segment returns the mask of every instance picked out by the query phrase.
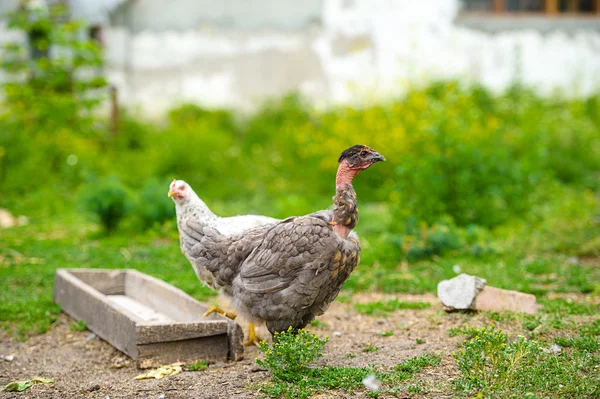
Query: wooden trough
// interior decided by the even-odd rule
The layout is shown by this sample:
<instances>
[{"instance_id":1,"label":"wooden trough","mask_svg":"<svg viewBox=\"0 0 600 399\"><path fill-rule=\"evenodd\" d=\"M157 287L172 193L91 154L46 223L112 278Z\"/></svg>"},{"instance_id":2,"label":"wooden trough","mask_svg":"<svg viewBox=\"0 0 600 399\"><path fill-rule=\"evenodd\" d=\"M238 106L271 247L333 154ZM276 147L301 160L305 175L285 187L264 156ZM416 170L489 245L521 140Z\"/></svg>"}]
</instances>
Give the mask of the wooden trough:
<instances>
[{"instance_id":1,"label":"wooden trough","mask_svg":"<svg viewBox=\"0 0 600 399\"><path fill-rule=\"evenodd\" d=\"M218 314L202 317L208 308L180 290L160 280L134 270L84 269L58 269L55 276L54 300L67 313L77 320L85 320L88 329L136 361L139 368L147 368L176 362L193 363L201 360L210 361L239 360L243 358L243 331L237 323Z\"/></svg>"}]
</instances>

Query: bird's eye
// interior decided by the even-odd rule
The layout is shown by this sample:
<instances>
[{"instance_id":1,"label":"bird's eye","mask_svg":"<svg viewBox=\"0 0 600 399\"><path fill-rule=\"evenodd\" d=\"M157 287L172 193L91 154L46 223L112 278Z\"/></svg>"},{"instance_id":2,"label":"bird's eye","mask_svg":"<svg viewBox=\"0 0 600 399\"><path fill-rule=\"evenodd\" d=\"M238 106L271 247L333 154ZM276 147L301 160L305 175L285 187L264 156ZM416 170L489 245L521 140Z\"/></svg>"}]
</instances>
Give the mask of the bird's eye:
<instances>
[{"instance_id":1,"label":"bird's eye","mask_svg":"<svg viewBox=\"0 0 600 399\"><path fill-rule=\"evenodd\" d=\"M360 156L365 156L369 153L365 150L362 150L360 153Z\"/></svg>"},{"instance_id":2,"label":"bird's eye","mask_svg":"<svg viewBox=\"0 0 600 399\"><path fill-rule=\"evenodd\" d=\"M184 189L185 191L186 186L180 186L180 188L179 189L183 191Z\"/></svg>"}]
</instances>

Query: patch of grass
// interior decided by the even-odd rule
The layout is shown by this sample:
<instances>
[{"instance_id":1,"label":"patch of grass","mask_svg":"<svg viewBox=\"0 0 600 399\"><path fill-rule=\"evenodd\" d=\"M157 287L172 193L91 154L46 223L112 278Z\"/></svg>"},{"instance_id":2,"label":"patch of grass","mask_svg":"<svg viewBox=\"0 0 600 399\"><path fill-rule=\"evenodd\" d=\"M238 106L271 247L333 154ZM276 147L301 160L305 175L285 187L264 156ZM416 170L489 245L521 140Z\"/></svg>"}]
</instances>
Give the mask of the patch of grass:
<instances>
[{"instance_id":1,"label":"patch of grass","mask_svg":"<svg viewBox=\"0 0 600 399\"><path fill-rule=\"evenodd\" d=\"M473 338L464 342L460 350L454 354L461 376L456 382L456 386L467 392L475 389L486 395L504 388L510 381L514 380L523 364L523 359L532 358L541 351L541 347L536 341L528 341L521 337L515 341L509 343L507 335L493 327L478 330Z\"/></svg>"},{"instance_id":2,"label":"patch of grass","mask_svg":"<svg viewBox=\"0 0 600 399\"><path fill-rule=\"evenodd\" d=\"M303 329L294 334L290 326L287 332L275 333L274 338L274 342L271 346L263 340L260 344L260 351L265 354L264 359L256 359L257 364L269 370L273 376L281 380L291 382L301 379L309 364L321 356L324 345L328 342L328 338L320 339L315 335Z\"/></svg>"},{"instance_id":3,"label":"patch of grass","mask_svg":"<svg viewBox=\"0 0 600 399\"><path fill-rule=\"evenodd\" d=\"M419 385L415 384L416 385L409 385L407 388L407 390L409 394L413 394L426 393L426 389Z\"/></svg>"},{"instance_id":4,"label":"patch of grass","mask_svg":"<svg viewBox=\"0 0 600 399\"><path fill-rule=\"evenodd\" d=\"M271 346L262 342L260 349L265 355L264 359L257 359L258 364L268 369L272 377L271 381L256 387L264 394L273 398L305 398L318 393L333 390L340 389L352 395L357 391L365 391L363 379L371 374L383 383L380 391L367 393L371 397L378 397L379 393L388 393L397 391L399 382L406 380L426 367L437 365L441 361L438 355L425 355L416 357L397 365L395 369L388 371L380 371L373 366L356 368L352 367L338 367L324 366L317 368L308 368L309 364L320 356L327 340L322 340L310 332L301 330L296 336L289 331L277 335L277 341Z\"/></svg>"},{"instance_id":5,"label":"patch of grass","mask_svg":"<svg viewBox=\"0 0 600 399\"><path fill-rule=\"evenodd\" d=\"M397 293L423 294L428 292L435 293L439 281L455 277L456 273L452 269L455 264L463 265L463 271L473 275L484 275L489 283L499 288L515 290L540 296L552 292L577 293L588 292L593 281L600 281L600 269L584 265L573 267L565 263L565 257L560 255L543 255L524 266L522 256L519 252L511 253L505 252L498 256L481 255L477 256L456 255L451 252L440 258L410 261L408 271L398 271L395 262L385 260L386 248L370 255L366 252L360 263L367 264L378 262L382 264L375 268L357 268L343 287L353 292L368 291L378 291L392 294ZM541 284L538 275L531 273L516 273L525 267L533 264L542 274L558 276L551 285ZM507 240L514 240L515 230L506 231Z\"/></svg>"},{"instance_id":6,"label":"patch of grass","mask_svg":"<svg viewBox=\"0 0 600 399\"><path fill-rule=\"evenodd\" d=\"M188 371L200 371L204 370L208 367L208 363L204 361L199 361L197 362L186 366Z\"/></svg>"},{"instance_id":7,"label":"patch of grass","mask_svg":"<svg viewBox=\"0 0 600 399\"><path fill-rule=\"evenodd\" d=\"M70 327L72 331L85 331L87 328L87 324L85 321L81 320L80 320L79 321L72 323Z\"/></svg>"},{"instance_id":8,"label":"patch of grass","mask_svg":"<svg viewBox=\"0 0 600 399\"><path fill-rule=\"evenodd\" d=\"M364 389L362 380L370 374L376 374L376 369L369 367L360 368L350 367L338 367L324 366L317 369L306 369L300 377L292 382L275 378L270 382L260 386L261 392L272 398L306 398L317 393L331 390L340 389L351 395L355 393L355 391Z\"/></svg>"},{"instance_id":9,"label":"patch of grass","mask_svg":"<svg viewBox=\"0 0 600 399\"><path fill-rule=\"evenodd\" d=\"M574 348L578 350L588 352L592 352L600 350L600 339L590 336L582 336L578 337L573 337L569 338L563 337L556 337L554 340L555 343L563 347L567 347Z\"/></svg>"},{"instance_id":10,"label":"patch of grass","mask_svg":"<svg viewBox=\"0 0 600 399\"><path fill-rule=\"evenodd\" d=\"M358 355L353 353L349 353L343 356L344 359L352 359L358 357Z\"/></svg>"},{"instance_id":11,"label":"patch of grass","mask_svg":"<svg viewBox=\"0 0 600 399\"><path fill-rule=\"evenodd\" d=\"M322 322L318 320L314 320L309 324L313 327L318 328L327 328L328 326L328 324L324 322Z\"/></svg>"},{"instance_id":12,"label":"patch of grass","mask_svg":"<svg viewBox=\"0 0 600 399\"><path fill-rule=\"evenodd\" d=\"M504 397L508 398L539 397L561 398L566 397L581 398L596 397L600 396L600 387L595 378L590 378L597 370L600 359L597 349L598 342L586 339L577 339L557 338L555 342L571 347L571 351L563 351L557 354L548 353L544 348L547 344L519 337L515 340L509 340L507 335L492 327L480 329L472 339L465 341L454 355L462 376L453 382L457 389L468 395L478 392L484 397Z\"/></svg>"},{"instance_id":13,"label":"patch of grass","mask_svg":"<svg viewBox=\"0 0 600 399\"><path fill-rule=\"evenodd\" d=\"M522 323L523 328L528 329L526 330L532 331L536 329L537 327L541 325L541 320L539 316L531 315L524 315L524 317Z\"/></svg>"},{"instance_id":14,"label":"patch of grass","mask_svg":"<svg viewBox=\"0 0 600 399\"><path fill-rule=\"evenodd\" d=\"M560 315L593 315L600 312L600 306L589 303L581 303L561 298L552 299L544 298L540 301L544 306L544 311L548 313L552 313Z\"/></svg>"},{"instance_id":15,"label":"patch of grass","mask_svg":"<svg viewBox=\"0 0 600 399\"><path fill-rule=\"evenodd\" d=\"M491 320L500 323L507 321L511 321L515 319L515 317L513 313L505 312L500 313L498 312L493 312L489 311L491 312L485 312L486 317Z\"/></svg>"},{"instance_id":16,"label":"patch of grass","mask_svg":"<svg viewBox=\"0 0 600 399\"><path fill-rule=\"evenodd\" d=\"M478 329L473 327L464 326L462 327L457 327L459 328L454 327L450 329L449 330L447 334L449 337L453 337L461 335L465 335L469 337L470 338L476 335L479 331Z\"/></svg>"},{"instance_id":17,"label":"patch of grass","mask_svg":"<svg viewBox=\"0 0 600 399\"><path fill-rule=\"evenodd\" d=\"M426 354L414 357L397 365L396 365L395 369L397 372L413 374L418 372L427 367L432 367L438 365L441 361L441 357L436 354Z\"/></svg>"},{"instance_id":18,"label":"patch of grass","mask_svg":"<svg viewBox=\"0 0 600 399\"><path fill-rule=\"evenodd\" d=\"M374 346L371 344L367 344L362 350L362 352L368 353L371 352L377 352L379 349L379 347Z\"/></svg>"},{"instance_id":19,"label":"patch of grass","mask_svg":"<svg viewBox=\"0 0 600 399\"><path fill-rule=\"evenodd\" d=\"M600 335L600 318L594 321L581 325L579 329L581 335L583 336L587 336Z\"/></svg>"},{"instance_id":20,"label":"patch of grass","mask_svg":"<svg viewBox=\"0 0 600 399\"><path fill-rule=\"evenodd\" d=\"M404 301L400 301L397 299L393 299L385 302L380 301L365 303L357 303L355 306L355 310L359 313L376 316L387 316L390 312L405 309L426 309L432 306L430 303L417 301L413 302Z\"/></svg>"},{"instance_id":21,"label":"patch of grass","mask_svg":"<svg viewBox=\"0 0 600 399\"><path fill-rule=\"evenodd\" d=\"M379 336L384 337L389 337L394 335L394 332L391 330L389 330L378 334Z\"/></svg>"},{"instance_id":22,"label":"patch of grass","mask_svg":"<svg viewBox=\"0 0 600 399\"><path fill-rule=\"evenodd\" d=\"M423 344L427 342L425 340L420 338L416 338L416 340L415 340L417 344Z\"/></svg>"}]
</instances>

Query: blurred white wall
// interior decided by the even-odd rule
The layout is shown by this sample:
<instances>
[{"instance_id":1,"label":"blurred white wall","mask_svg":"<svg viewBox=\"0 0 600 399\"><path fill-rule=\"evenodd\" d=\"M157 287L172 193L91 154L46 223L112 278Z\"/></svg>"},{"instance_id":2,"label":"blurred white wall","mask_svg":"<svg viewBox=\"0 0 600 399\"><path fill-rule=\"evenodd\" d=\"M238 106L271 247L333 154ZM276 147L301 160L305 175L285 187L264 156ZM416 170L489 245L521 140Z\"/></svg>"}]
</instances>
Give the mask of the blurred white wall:
<instances>
[{"instance_id":1,"label":"blurred white wall","mask_svg":"<svg viewBox=\"0 0 600 399\"><path fill-rule=\"evenodd\" d=\"M494 91L500 91L517 80L534 87L542 94L550 95L557 91L569 96L584 96L600 89L600 18L579 29L537 29L534 23L531 28L488 33L458 25L455 21L459 6L459 0L312 0L303 2L295 0L225 0L218 2L206 0L136 0L124 2L112 14L112 25L104 31L109 80L118 86L121 100L149 114L158 114L180 102L195 102L203 105L251 108L266 98L281 95L291 90L299 90L320 106L335 103L361 103L400 94L411 84L422 84L434 79L455 77L482 83Z\"/></svg>"}]
</instances>

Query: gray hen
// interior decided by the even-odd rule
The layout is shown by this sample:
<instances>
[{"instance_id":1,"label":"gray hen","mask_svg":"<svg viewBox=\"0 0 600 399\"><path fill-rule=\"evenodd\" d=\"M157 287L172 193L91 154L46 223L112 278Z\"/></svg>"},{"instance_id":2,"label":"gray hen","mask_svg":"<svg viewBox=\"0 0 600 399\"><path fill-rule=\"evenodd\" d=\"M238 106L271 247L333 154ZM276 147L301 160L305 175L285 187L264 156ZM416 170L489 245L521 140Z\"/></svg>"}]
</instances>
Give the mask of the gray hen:
<instances>
[{"instance_id":1,"label":"gray hen","mask_svg":"<svg viewBox=\"0 0 600 399\"><path fill-rule=\"evenodd\" d=\"M241 313L254 322L265 322L271 334L292 328L297 329L303 328L316 316L324 313L339 291L359 261L360 245L358 239L348 235L356 224L358 217L356 195L351 182L358 173L385 158L367 146L356 145L341 153L336 179L336 191L333 210L321 211L304 216L288 218L279 222L258 227L239 235L225 236L199 219L188 219L182 222L180 231L183 250L192 261L203 264L214 277L214 285L222 288L224 292L232 298L232 305Z\"/></svg>"}]
</instances>

